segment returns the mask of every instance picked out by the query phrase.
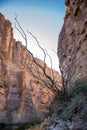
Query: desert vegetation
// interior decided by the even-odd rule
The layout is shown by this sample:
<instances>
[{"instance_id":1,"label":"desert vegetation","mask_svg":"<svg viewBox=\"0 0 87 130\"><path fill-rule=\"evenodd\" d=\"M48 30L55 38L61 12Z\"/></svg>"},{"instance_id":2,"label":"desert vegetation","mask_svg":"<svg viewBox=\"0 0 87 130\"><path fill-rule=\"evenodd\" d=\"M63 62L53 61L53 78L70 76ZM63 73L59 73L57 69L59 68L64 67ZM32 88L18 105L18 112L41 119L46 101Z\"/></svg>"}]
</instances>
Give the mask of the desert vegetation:
<instances>
[{"instance_id":1,"label":"desert vegetation","mask_svg":"<svg viewBox=\"0 0 87 130\"><path fill-rule=\"evenodd\" d=\"M22 129L25 130L48 130L48 129L50 130L54 128L56 129L57 127L59 130L61 126L64 130L70 130L75 129L75 130L79 127L81 127L81 129L79 130L82 130L84 125L84 127L86 127L85 124L86 126L85 122L87 122L87 80L82 79L78 79L71 88L70 93L70 97L69 99L65 101L61 99L60 101L59 99L55 97L56 98L53 103L52 103L50 107L50 111L51 117L45 119L43 122L39 123L35 122L33 125L29 125L28 128ZM23 130L21 129L16 129L19 130Z\"/></svg>"},{"instance_id":2,"label":"desert vegetation","mask_svg":"<svg viewBox=\"0 0 87 130\"><path fill-rule=\"evenodd\" d=\"M75 130L79 129L82 130L83 128L87 128L86 124L87 120L87 80L82 79L78 79L71 88L71 91L69 100L65 101L61 100L61 102L57 101L59 100L57 98L55 103L54 101L54 104L52 104L51 108L50 108L53 114L49 124L47 128L49 127L50 129L51 130L51 128L52 126L53 128L56 127L57 125L57 128L64 127L64 130L68 130L66 129L73 130L71 129ZM61 123L62 121L62 125ZM49 126L51 125L51 127ZM56 123L56 126L55 125Z\"/></svg>"},{"instance_id":3,"label":"desert vegetation","mask_svg":"<svg viewBox=\"0 0 87 130\"><path fill-rule=\"evenodd\" d=\"M81 79L76 80L74 84L68 88L70 88L69 92L68 93L66 87L63 83L62 86L58 83L58 79L56 79L56 78L53 71L52 66L52 60L46 49L43 49L40 44L36 36L34 36L31 32L27 31L27 32L31 37L35 39L36 43L38 46L42 51L44 55L44 63L43 65L39 64L38 63L34 58L32 54L33 59L32 63L34 63L37 67L37 76L32 70L32 64L30 65L30 69L33 76L39 80L40 80L55 94L55 98L49 109L51 116L53 117L48 120L49 119L45 119L42 123L38 125L36 124L30 127L28 130L48 130L48 127L50 128L49 130L51 130L50 126L51 127L55 127L59 125L59 128L62 121L62 127L64 126L66 130L69 129L76 127L75 121L77 120L77 124L82 123L82 122L87 120L87 85L87 80ZM18 28L16 25L16 29L20 32L22 36L25 40L25 44L27 40L27 39L26 35L21 26L19 22L18 23L17 15L15 19L15 20L18 26ZM49 56L51 65L51 75L48 74L46 70L47 70L47 67L45 62L46 58L46 56ZM68 72L68 77L70 77L69 73ZM73 60L72 59L72 63L71 66L73 64ZM46 76L46 81L45 79ZM23 35L24 33L24 37ZM27 46L26 47L27 49ZM70 70L70 67L69 68Z\"/></svg>"},{"instance_id":4,"label":"desert vegetation","mask_svg":"<svg viewBox=\"0 0 87 130\"><path fill-rule=\"evenodd\" d=\"M66 97L66 98L63 99L67 100L66 99L68 95L64 85L62 87L61 83L61 79L59 77L59 80L56 76L52 67L52 59L50 55L48 54L47 50L42 47L39 42L36 36L31 33L32 32L27 31L27 34L25 32L24 31L18 20L17 14L16 13L15 20L15 27L24 39L25 40L26 48L27 48L28 41L26 40L28 39L27 35L28 33L28 35L30 35L35 41L37 45L43 53L44 55L44 62L45 63L41 64L36 60L31 52L29 50L29 53L31 53L32 59L33 59L31 64L28 66L30 71L31 71L32 75L37 79L43 82L44 85L45 83L45 86L51 90L54 94L55 95L59 98L60 98ZM48 56L50 60L51 68L50 73L47 72L46 57ZM32 68L32 65L35 64L36 68L36 72L35 74Z\"/></svg>"}]
</instances>

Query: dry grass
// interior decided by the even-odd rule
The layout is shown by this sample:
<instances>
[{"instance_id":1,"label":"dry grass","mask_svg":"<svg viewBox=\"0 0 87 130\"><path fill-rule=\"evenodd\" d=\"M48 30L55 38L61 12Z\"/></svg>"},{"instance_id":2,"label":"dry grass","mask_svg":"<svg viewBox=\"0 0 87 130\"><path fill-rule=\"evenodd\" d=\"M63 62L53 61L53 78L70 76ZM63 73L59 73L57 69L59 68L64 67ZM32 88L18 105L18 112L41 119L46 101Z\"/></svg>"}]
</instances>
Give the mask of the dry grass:
<instances>
[{"instance_id":1,"label":"dry grass","mask_svg":"<svg viewBox=\"0 0 87 130\"><path fill-rule=\"evenodd\" d=\"M50 118L51 117L49 117L45 119L39 126L35 125L32 127L31 127L28 129L26 130L44 130L47 123L49 122Z\"/></svg>"}]
</instances>

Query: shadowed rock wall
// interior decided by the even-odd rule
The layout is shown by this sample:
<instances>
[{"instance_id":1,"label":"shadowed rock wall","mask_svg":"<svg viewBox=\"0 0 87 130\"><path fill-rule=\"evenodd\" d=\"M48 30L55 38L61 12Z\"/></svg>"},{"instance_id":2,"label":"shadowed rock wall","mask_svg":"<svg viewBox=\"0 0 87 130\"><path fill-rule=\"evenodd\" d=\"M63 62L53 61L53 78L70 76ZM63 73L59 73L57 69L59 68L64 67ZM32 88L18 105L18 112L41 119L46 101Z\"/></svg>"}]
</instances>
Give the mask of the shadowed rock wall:
<instances>
[{"instance_id":1,"label":"shadowed rock wall","mask_svg":"<svg viewBox=\"0 0 87 130\"><path fill-rule=\"evenodd\" d=\"M87 0L65 0L66 8L66 16L65 14L64 24L59 36L58 47L58 53L60 65L60 69L62 74L63 84L69 89L70 87L76 80L81 79L87 79Z\"/></svg>"}]
</instances>

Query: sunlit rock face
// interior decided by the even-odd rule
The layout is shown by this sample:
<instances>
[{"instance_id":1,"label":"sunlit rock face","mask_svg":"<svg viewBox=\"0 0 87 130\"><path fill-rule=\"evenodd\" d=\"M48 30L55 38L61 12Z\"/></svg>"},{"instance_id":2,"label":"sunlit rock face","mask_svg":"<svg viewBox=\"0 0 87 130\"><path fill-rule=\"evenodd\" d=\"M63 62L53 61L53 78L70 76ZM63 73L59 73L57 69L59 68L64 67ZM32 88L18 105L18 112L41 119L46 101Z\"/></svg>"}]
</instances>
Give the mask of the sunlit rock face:
<instances>
[{"instance_id":1,"label":"sunlit rock face","mask_svg":"<svg viewBox=\"0 0 87 130\"><path fill-rule=\"evenodd\" d=\"M87 79L87 0L65 0L66 8L66 15L64 20L64 24L59 36L58 47L58 53L60 64L60 68L62 75L64 85L69 89L70 87L76 80L84 78Z\"/></svg>"},{"instance_id":2,"label":"sunlit rock face","mask_svg":"<svg viewBox=\"0 0 87 130\"><path fill-rule=\"evenodd\" d=\"M44 119L49 113L48 107L53 99L54 96L52 92L48 89L46 87L41 81L33 77L30 71L30 66L32 62L32 56L30 52L23 46L21 42L16 42L13 38L13 30L11 24L7 19L6 21L4 17L1 13L0 15L0 123L12 124L17 123L24 123L29 121L40 120ZM37 67L34 63L32 66L32 68L34 73L36 73ZM47 70L49 74L51 73L51 69L47 67ZM44 64L43 63L41 60L37 59L37 60L40 64ZM56 76L60 78L59 74L56 71Z\"/></svg>"}]
</instances>

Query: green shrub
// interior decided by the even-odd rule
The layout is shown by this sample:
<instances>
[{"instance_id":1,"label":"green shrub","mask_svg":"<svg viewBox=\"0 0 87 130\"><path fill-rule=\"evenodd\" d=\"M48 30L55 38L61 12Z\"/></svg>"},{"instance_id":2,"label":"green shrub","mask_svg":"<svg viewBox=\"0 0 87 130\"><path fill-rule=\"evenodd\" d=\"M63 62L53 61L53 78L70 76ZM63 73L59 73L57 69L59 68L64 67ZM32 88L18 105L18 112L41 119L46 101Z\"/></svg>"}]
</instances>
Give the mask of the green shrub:
<instances>
[{"instance_id":1,"label":"green shrub","mask_svg":"<svg viewBox=\"0 0 87 130\"><path fill-rule=\"evenodd\" d=\"M76 81L72 87L71 90L71 94L75 95L74 96L80 93L84 93L82 94L87 95L87 80L83 79L80 79L76 80Z\"/></svg>"},{"instance_id":2,"label":"green shrub","mask_svg":"<svg viewBox=\"0 0 87 130\"><path fill-rule=\"evenodd\" d=\"M48 122L49 122L50 118L51 117L46 118L39 126L33 127L32 126L28 129L25 130L45 130L45 127Z\"/></svg>"},{"instance_id":3,"label":"green shrub","mask_svg":"<svg viewBox=\"0 0 87 130\"><path fill-rule=\"evenodd\" d=\"M87 119L87 80L83 79L78 79L80 80L77 80L71 88L70 92L71 96L70 94L71 97L70 100L64 103L62 103L61 107L63 108L60 114L60 116L63 120L75 118L76 114L77 115L81 116L81 118Z\"/></svg>"},{"instance_id":4,"label":"green shrub","mask_svg":"<svg viewBox=\"0 0 87 130\"><path fill-rule=\"evenodd\" d=\"M39 121L31 121L33 122L26 123L17 128L16 130L25 130L32 126L32 127L36 127L40 125L42 123Z\"/></svg>"},{"instance_id":5,"label":"green shrub","mask_svg":"<svg viewBox=\"0 0 87 130\"><path fill-rule=\"evenodd\" d=\"M80 94L71 99L71 101L66 104L68 105L64 107L63 110L60 115L62 119L66 119L64 120L73 118L77 115L76 114L82 113L81 112L85 105L86 97L82 94Z\"/></svg>"},{"instance_id":6,"label":"green shrub","mask_svg":"<svg viewBox=\"0 0 87 130\"><path fill-rule=\"evenodd\" d=\"M87 121L87 102L86 100L83 106L83 109L81 111L81 117L82 119Z\"/></svg>"}]
</instances>

